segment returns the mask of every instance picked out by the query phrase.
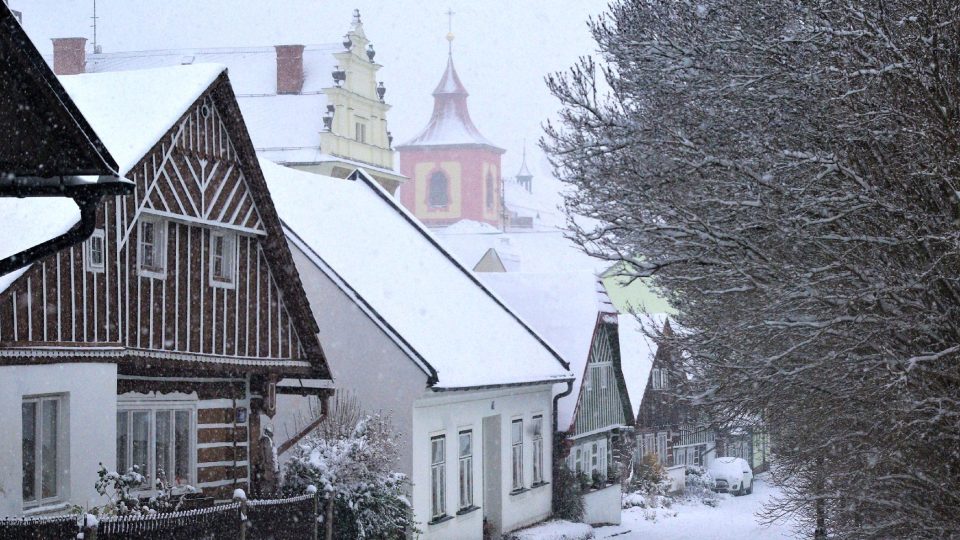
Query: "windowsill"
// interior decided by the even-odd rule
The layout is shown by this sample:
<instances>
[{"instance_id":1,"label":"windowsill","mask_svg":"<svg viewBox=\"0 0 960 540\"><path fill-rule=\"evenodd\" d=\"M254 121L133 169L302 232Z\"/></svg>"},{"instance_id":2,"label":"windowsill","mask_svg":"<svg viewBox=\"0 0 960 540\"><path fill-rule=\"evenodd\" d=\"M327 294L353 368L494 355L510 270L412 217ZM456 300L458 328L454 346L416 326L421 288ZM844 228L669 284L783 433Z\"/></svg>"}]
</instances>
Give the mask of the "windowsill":
<instances>
[{"instance_id":1,"label":"windowsill","mask_svg":"<svg viewBox=\"0 0 960 540\"><path fill-rule=\"evenodd\" d=\"M149 278L163 280L166 278L166 274L165 270L153 270L145 268L140 268L138 271L139 276Z\"/></svg>"},{"instance_id":2,"label":"windowsill","mask_svg":"<svg viewBox=\"0 0 960 540\"><path fill-rule=\"evenodd\" d=\"M41 505L24 508L23 513L25 517L40 515L64 511L70 508L70 502L52 501Z\"/></svg>"},{"instance_id":3,"label":"windowsill","mask_svg":"<svg viewBox=\"0 0 960 540\"><path fill-rule=\"evenodd\" d=\"M218 278L211 278L209 281L210 286L216 288L231 289L235 289L236 286L234 281L222 280Z\"/></svg>"},{"instance_id":4,"label":"windowsill","mask_svg":"<svg viewBox=\"0 0 960 540\"><path fill-rule=\"evenodd\" d=\"M517 495L530 491L530 489L528 488L519 488L521 489L516 489L510 492L511 497L512 496Z\"/></svg>"},{"instance_id":5,"label":"windowsill","mask_svg":"<svg viewBox=\"0 0 960 540\"><path fill-rule=\"evenodd\" d=\"M457 516L461 516L469 514L480 509L480 507L473 505L471 505L471 506L460 509L456 514Z\"/></svg>"},{"instance_id":6,"label":"windowsill","mask_svg":"<svg viewBox=\"0 0 960 540\"><path fill-rule=\"evenodd\" d=\"M530 489L534 489L549 485L550 483L548 482L543 481L532 484Z\"/></svg>"},{"instance_id":7,"label":"windowsill","mask_svg":"<svg viewBox=\"0 0 960 540\"><path fill-rule=\"evenodd\" d=\"M444 514L435 518L429 522L428 521L428 525L436 525L453 519L453 516L448 515Z\"/></svg>"}]
</instances>

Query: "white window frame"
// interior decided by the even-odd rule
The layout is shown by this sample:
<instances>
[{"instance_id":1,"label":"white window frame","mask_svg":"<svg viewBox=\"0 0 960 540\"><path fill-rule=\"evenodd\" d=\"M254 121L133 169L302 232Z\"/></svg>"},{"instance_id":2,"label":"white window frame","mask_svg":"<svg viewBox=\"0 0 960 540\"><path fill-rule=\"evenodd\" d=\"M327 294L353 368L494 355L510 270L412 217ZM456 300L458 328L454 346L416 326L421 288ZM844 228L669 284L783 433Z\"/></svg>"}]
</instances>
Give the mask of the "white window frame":
<instances>
[{"instance_id":1,"label":"white window frame","mask_svg":"<svg viewBox=\"0 0 960 540\"><path fill-rule=\"evenodd\" d=\"M166 275L166 247L167 226L166 221L161 218L152 216L140 215L138 226L137 253L137 262L139 275L158 279L165 279ZM154 266L146 266L144 262L144 230L145 224L149 224L153 226L154 232L154 241L152 245L154 252Z\"/></svg>"},{"instance_id":2,"label":"white window frame","mask_svg":"<svg viewBox=\"0 0 960 540\"><path fill-rule=\"evenodd\" d=\"M84 243L84 258L86 271L91 272L101 273L105 271L106 248L105 237L105 231L102 229L95 229L88 240ZM99 242L101 259L99 263L96 262L93 255L94 251L94 246Z\"/></svg>"},{"instance_id":3,"label":"white window frame","mask_svg":"<svg viewBox=\"0 0 960 540\"><path fill-rule=\"evenodd\" d=\"M473 449L474 443L472 430L468 429L459 431L458 438L458 466L459 498L459 509L464 510L472 508L474 504L473 458ZM468 452L464 453L464 437L469 438Z\"/></svg>"},{"instance_id":4,"label":"white window frame","mask_svg":"<svg viewBox=\"0 0 960 540\"><path fill-rule=\"evenodd\" d=\"M533 457L533 477L532 481L534 485L544 483L543 466L543 415L535 415L532 419L532 435Z\"/></svg>"},{"instance_id":5,"label":"white window frame","mask_svg":"<svg viewBox=\"0 0 960 540\"><path fill-rule=\"evenodd\" d=\"M23 510L55 504L65 499L65 489L68 482L67 469L64 465L64 460L69 451L67 447L68 442L67 435L68 431L65 424L67 401L66 394L27 395L22 398L22 404L35 403L34 432L34 499L29 501L23 500ZM57 402L56 430L55 437L56 445L55 466L56 492L53 496L43 497L42 490L43 457L42 430L43 406L45 402ZM25 461L21 455L21 479ZM21 496L25 486L21 486Z\"/></svg>"},{"instance_id":6,"label":"white window frame","mask_svg":"<svg viewBox=\"0 0 960 540\"><path fill-rule=\"evenodd\" d=\"M598 366L601 381L600 383L601 389L607 389L608 386L609 366L605 365Z\"/></svg>"},{"instance_id":7,"label":"white window frame","mask_svg":"<svg viewBox=\"0 0 960 540\"><path fill-rule=\"evenodd\" d=\"M511 419L511 446L512 492L520 491L524 489L523 467L523 418Z\"/></svg>"},{"instance_id":8,"label":"white window frame","mask_svg":"<svg viewBox=\"0 0 960 540\"><path fill-rule=\"evenodd\" d=\"M581 446L577 445L574 450L574 472L579 475L583 470L583 450Z\"/></svg>"},{"instance_id":9,"label":"white window frame","mask_svg":"<svg viewBox=\"0 0 960 540\"><path fill-rule=\"evenodd\" d=\"M668 443L668 436L667 432L658 432L656 435L656 451L660 464L665 466L667 465Z\"/></svg>"},{"instance_id":10,"label":"white window frame","mask_svg":"<svg viewBox=\"0 0 960 540\"><path fill-rule=\"evenodd\" d=\"M238 244L236 234L228 231L211 231L208 250L209 260L209 283L211 287L230 288L235 288L236 280L237 258L237 246ZM214 247L216 243L216 239L223 239L223 253L220 255L215 254ZM217 259L221 259L221 267L223 275L216 275L215 270Z\"/></svg>"},{"instance_id":11,"label":"white window frame","mask_svg":"<svg viewBox=\"0 0 960 540\"><path fill-rule=\"evenodd\" d=\"M652 380L652 389L657 390L661 389L660 371L662 371L658 368L653 369L651 374Z\"/></svg>"},{"instance_id":12,"label":"white window frame","mask_svg":"<svg viewBox=\"0 0 960 540\"><path fill-rule=\"evenodd\" d=\"M173 433L171 440L170 461L174 464L176 459L175 438L175 425L176 411L186 411L188 416L188 461L187 465L188 475L186 481L175 487L175 491L186 490L186 485L195 486L197 479L197 412L196 402L183 400L145 400L127 401L123 400L117 403L117 417L122 413L127 413L126 430L126 446L124 459L127 466L120 470L120 455L117 455L116 470L122 474L133 464L133 429L132 412L146 412L149 416L147 448L147 471L139 471L145 478L144 483L136 489L137 493L152 493L156 491L157 469L157 412L171 411ZM167 480L170 481L170 471L165 471Z\"/></svg>"},{"instance_id":13,"label":"white window frame","mask_svg":"<svg viewBox=\"0 0 960 540\"><path fill-rule=\"evenodd\" d=\"M446 458L446 454L445 435L431 435L429 444L430 454L431 496L431 516L433 520L438 520L446 516L446 480L445 476ZM440 449L438 454L435 450L435 444L440 444ZM439 461L434 459L439 454Z\"/></svg>"},{"instance_id":14,"label":"white window frame","mask_svg":"<svg viewBox=\"0 0 960 540\"><path fill-rule=\"evenodd\" d=\"M359 117L355 117L355 141L357 142L367 144L366 134L367 120L363 118Z\"/></svg>"}]
</instances>

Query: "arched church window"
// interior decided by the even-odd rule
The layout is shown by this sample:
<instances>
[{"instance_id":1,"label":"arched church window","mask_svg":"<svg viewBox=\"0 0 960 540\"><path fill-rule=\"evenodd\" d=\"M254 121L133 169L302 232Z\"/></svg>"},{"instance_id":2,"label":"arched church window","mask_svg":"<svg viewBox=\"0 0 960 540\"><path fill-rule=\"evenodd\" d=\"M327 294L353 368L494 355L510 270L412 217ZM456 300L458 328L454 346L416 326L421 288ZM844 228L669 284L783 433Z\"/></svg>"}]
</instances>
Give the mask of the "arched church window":
<instances>
[{"instance_id":1,"label":"arched church window","mask_svg":"<svg viewBox=\"0 0 960 540\"><path fill-rule=\"evenodd\" d=\"M486 208L491 211L494 207L495 200L494 187L494 181L492 176L489 172L486 177Z\"/></svg>"},{"instance_id":2,"label":"arched church window","mask_svg":"<svg viewBox=\"0 0 960 540\"><path fill-rule=\"evenodd\" d=\"M438 171L433 173L430 177L428 185L428 203L430 207L446 207L449 203L449 182L447 176L442 172Z\"/></svg>"}]
</instances>

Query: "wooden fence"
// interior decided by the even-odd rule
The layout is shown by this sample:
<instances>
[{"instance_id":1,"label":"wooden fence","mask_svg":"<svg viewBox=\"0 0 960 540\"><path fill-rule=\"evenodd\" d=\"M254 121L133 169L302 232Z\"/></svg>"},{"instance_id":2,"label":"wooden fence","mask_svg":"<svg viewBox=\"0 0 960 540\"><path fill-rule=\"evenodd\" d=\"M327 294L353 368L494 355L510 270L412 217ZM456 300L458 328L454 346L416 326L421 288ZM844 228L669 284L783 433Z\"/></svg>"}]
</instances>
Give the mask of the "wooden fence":
<instances>
[{"instance_id":1,"label":"wooden fence","mask_svg":"<svg viewBox=\"0 0 960 540\"><path fill-rule=\"evenodd\" d=\"M149 515L102 517L94 528L82 529L77 516L64 516L48 518L14 518L0 519L0 540L75 540L79 532L83 532L85 540L180 540L184 539L197 540L315 540L317 536L319 502L315 493L286 499L246 500L199 509Z\"/></svg>"}]
</instances>

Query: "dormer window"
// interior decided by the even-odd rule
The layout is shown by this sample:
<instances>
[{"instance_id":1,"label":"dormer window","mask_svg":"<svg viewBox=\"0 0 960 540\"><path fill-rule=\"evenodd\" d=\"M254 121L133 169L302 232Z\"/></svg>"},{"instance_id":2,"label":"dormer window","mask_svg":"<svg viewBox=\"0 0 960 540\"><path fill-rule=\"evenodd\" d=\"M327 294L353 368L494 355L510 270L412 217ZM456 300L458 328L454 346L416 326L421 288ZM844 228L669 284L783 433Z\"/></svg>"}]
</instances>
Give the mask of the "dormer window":
<instances>
[{"instance_id":1,"label":"dormer window","mask_svg":"<svg viewBox=\"0 0 960 540\"><path fill-rule=\"evenodd\" d=\"M85 247L85 266L87 271L92 272L104 272L105 266L105 233L103 229L95 229L91 236L87 241Z\"/></svg>"},{"instance_id":2,"label":"dormer window","mask_svg":"<svg viewBox=\"0 0 960 540\"><path fill-rule=\"evenodd\" d=\"M236 237L233 233L219 232L211 232L210 239L210 285L221 287L233 287L235 280L236 254Z\"/></svg>"},{"instance_id":3,"label":"dormer window","mask_svg":"<svg viewBox=\"0 0 960 540\"><path fill-rule=\"evenodd\" d=\"M139 225L138 254L139 275L161 279L165 277L165 254L166 250L165 237L165 222L161 219L150 217L141 217Z\"/></svg>"}]
</instances>

